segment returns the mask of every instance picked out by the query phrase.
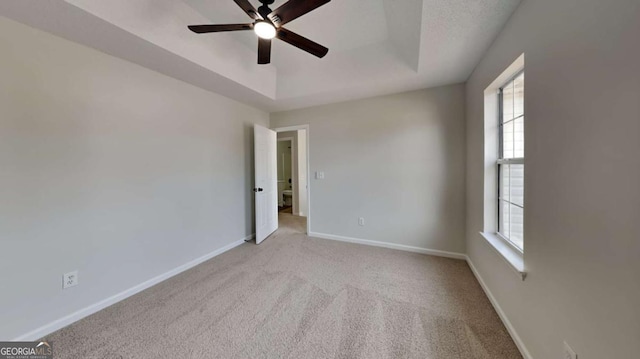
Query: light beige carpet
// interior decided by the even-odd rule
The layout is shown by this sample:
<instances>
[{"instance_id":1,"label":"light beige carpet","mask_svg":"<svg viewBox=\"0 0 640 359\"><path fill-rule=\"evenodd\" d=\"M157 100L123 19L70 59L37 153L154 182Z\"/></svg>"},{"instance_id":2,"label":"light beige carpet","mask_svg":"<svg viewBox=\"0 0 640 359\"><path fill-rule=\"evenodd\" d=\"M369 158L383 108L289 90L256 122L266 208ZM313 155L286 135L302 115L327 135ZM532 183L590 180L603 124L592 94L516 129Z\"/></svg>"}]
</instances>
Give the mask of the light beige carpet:
<instances>
[{"instance_id":1,"label":"light beige carpet","mask_svg":"<svg viewBox=\"0 0 640 359\"><path fill-rule=\"evenodd\" d=\"M472 358L522 358L466 263L462 261L307 237L303 234L305 219L281 213L281 229L260 245L247 243L46 337L54 343L55 358L397 358L467 359Z\"/></svg>"}]
</instances>

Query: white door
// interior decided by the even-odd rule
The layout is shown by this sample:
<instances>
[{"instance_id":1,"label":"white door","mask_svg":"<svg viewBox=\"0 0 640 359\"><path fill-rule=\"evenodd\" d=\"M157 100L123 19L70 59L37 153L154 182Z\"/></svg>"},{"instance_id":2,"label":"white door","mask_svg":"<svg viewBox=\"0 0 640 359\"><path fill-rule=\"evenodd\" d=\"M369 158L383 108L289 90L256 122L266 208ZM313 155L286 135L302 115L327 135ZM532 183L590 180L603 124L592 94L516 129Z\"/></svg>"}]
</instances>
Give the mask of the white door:
<instances>
[{"instance_id":1,"label":"white door","mask_svg":"<svg viewBox=\"0 0 640 359\"><path fill-rule=\"evenodd\" d=\"M259 244L278 228L277 193L277 136L276 132L262 126L254 125L254 143L255 175L255 200L256 244Z\"/></svg>"}]
</instances>

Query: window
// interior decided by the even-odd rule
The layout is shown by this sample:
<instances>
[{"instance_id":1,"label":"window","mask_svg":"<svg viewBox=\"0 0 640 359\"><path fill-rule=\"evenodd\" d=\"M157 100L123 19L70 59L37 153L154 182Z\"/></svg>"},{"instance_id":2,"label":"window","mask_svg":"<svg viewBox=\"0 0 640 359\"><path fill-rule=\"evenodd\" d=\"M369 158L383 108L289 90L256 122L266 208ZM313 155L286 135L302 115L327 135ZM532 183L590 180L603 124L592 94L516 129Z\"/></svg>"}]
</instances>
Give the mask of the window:
<instances>
[{"instance_id":1,"label":"window","mask_svg":"<svg viewBox=\"0 0 640 359\"><path fill-rule=\"evenodd\" d=\"M525 118L524 97L524 82L525 54L521 54L484 89L484 159L483 163L484 175L483 226L480 235L489 246L509 264L520 279L524 280L526 276L524 257L524 212L525 208L524 187L525 162L524 143L524 122Z\"/></svg>"},{"instance_id":2,"label":"window","mask_svg":"<svg viewBox=\"0 0 640 359\"><path fill-rule=\"evenodd\" d=\"M499 89L499 151L497 163L498 173L498 234L519 250L524 251L524 173L525 169L524 138L524 72L520 72Z\"/></svg>"}]
</instances>

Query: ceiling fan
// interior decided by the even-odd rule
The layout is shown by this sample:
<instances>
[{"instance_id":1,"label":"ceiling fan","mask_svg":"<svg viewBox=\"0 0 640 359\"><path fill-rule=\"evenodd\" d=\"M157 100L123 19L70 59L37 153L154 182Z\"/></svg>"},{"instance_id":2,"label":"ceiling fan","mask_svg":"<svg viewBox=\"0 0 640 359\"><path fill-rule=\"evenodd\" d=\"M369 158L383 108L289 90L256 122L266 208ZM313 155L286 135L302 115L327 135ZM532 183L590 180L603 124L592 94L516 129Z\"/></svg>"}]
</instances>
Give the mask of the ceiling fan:
<instances>
[{"instance_id":1,"label":"ceiling fan","mask_svg":"<svg viewBox=\"0 0 640 359\"><path fill-rule=\"evenodd\" d=\"M316 56L322 58L329 52L327 48L281 26L331 1L329 0L290 0L272 12L269 6L276 0L258 0L263 4L256 10L248 0L233 0L255 21L253 23L243 24L208 25L192 25L187 28L196 33L205 33L235 31L254 30L258 38L258 64L269 64L271 56L271 39L276 38Z\"/></svg>"}]
</instances>

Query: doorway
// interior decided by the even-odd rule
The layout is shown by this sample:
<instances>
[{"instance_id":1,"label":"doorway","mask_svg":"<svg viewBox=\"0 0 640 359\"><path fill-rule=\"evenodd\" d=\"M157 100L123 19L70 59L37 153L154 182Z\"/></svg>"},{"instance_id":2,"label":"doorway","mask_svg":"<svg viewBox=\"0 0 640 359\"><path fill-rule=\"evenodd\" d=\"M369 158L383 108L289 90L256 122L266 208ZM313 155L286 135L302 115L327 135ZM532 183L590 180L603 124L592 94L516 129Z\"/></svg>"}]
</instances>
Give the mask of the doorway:
<instances>
[{"instance_id":1,"label":"doorway","mask_svg":"<svg viewBox=\"0 0 640 359\"><path fill-rule=\"evenodd\" d=\"M254 186L253 190L255 201L255 238L256 244L260 244L277 230L289 232L307 234L310 230L310 190L308 181L309 177L309 134L308 125L283 128L272 130L260 125L254 124ZM291 203L291 213L285 213L284 208ZM278 176L278 162L282 163L281 176ZM278 153L278 142L281 142L282 153ZM286 170L287 163L291 163L290 172ZM282 141L278 141L278 133L281 133ZM282 181L279 189L278 179ZM278 213L282 206L283 213Z\"/></svg>"},{"instance_id":2,"label":"doorway","mask_svg":"<svg viewBox=\"0 0 640 359\"><path fill-rule=\"evenodd\" d=\"M293 205L298 199L298 195L294 187L297 181L297 175L294 171L294 161L293 150L294 142L293 144L294 137L290 137L291 133L289 132L283 132L277 136L277 169L278 203L278 213L286 213L293 214Z\"/></svg>"},{"instance_id":3,"label":"doorway","mask_svg":"<svg viewBox=\"0 0 640 359\"><path fill-rule=\"evenodd\" d=\"M308 233L310 218L309 198L308 133L308 125L273 129L277 132L278 150L277 162L278 172L278 221L282 230Z\"/></svg>"}]
</instances>

